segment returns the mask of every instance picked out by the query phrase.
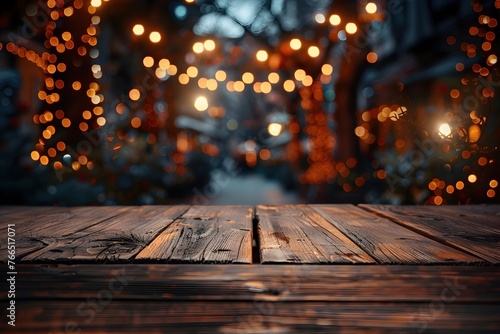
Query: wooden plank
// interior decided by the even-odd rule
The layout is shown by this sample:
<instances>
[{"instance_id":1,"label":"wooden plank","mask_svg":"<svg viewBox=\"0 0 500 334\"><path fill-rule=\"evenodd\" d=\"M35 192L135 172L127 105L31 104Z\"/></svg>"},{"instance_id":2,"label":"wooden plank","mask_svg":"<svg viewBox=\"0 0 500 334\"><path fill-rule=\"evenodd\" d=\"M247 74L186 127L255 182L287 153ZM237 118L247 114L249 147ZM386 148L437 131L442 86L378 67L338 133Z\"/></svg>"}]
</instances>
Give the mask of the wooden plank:
<instances>
[{"instance_id":1,"label":"wooden plank","mask_svg":"<svg viewBox=\"0 0 500 334\"><path fill-rule=\"evenodd\" d=\"M0 236L2 236L0 243L0 261L4 261L7 257L7 251L3 236L7 234L7 224L15 224L16 242L16 255L17 261L21 260L27 255L41 250L51 243L57 242L58 239L72 234L127 211L127 207L76 207L72 208L58 207L20 207L19 210L10 210L6 216L2 218L2 223L0 227Z\"/></svg>"},{"instance_id":2,"label":"wooden plank","mask_svg":"<svg viewBox=\"0 0 500 334\"><path fill-rule=\"evenodd\" d=\"M294 205L292 206L258 206L257 210L259 217L258 229L260 246L261 263L376 263L373 259L348 238L312 209L304 205Z\"/></svg>"},{"instance_id":3,"label":"wooden plank","mask_svg":"<svg viewBox=\"0 0 500 334\"><path fill-rule=\"evenodd\" d=\"M437 310L430 309L431 305L425 305L402 303L395 304L363 303L313 302L305 303L297 302L256 304L247 302L227 302L211 303L202 301L165 303L148 301L130 301L121 303L114 300L100 304L93 304L85 300L65 301L50 300L25 303L19 306L16 333L52 333L56 334L72 332L93 333L143 333L147 332L164 333L331 333L415 333L419 332L440 333L496 333L500 330L499 305L476 305L448 304Z\"/></svg>"},{"instance_id":4,"label":"wooden plank","mask_svg":"<svg viewBox=\"0 0 500 334\"><path fill-rule=\"evenodd\" d=\"M363 205L362 207L368 210L389 218L397 223L415 231L421 234L453 247L475 255L493 264L500 264L500 229L495 226L494 221L498 221L498 216L490 216L491 220L486 220L484 215L475 215L473 211L480 211L480 208L471 209L455 207L441 210L441 207L425 206L395 206L373 205ZM466 216L460 216L460 212L465 212ZM450 213L454 208L456 213ZM489 221L485 225L483 221Z\"/></svg>"},{"instance_id":5,"label":"wooden plank","mask_svg":"<svg viewBox=\"0 0 500 334\"><path fill-rule=\"evenodd\" d=\"M316 265L299 266L295 265L268 265L264 266L200 264L128 264L124 265L112 264L45 265L19 264L17 268L16 297L19 301L55 299L80 299L93 298L98 291L109 289L110 285L127 285L114 298L131 300L187 301L191 300L218 301L271 301L275 302L294 301L371 302L412 302L421 303L442 298L459 303L500 303L500 266L475 267L467 266L418 266L410 265L372 266L338 265L334 266ZM6 300L8 294L0 294L0 300Z\"/></svg>"},{"instance_id":6,"label":"wooden plank","mask_svg":"<svg viewBox=\"0 0 500 334\"><path fill-rule=\"evenodd\" d=\"M136 260L141 261L184 262L189 263L193 262L214 263L252 263L252 207L240 206L193 206L189 210L162 232L159 236L137 255Z\"/></svg>"},{"instance_id":7,"label":"wooden plank","mask_svg":"<svg viewBox=\"0 0 500 334\"><path fill-rule=\"evenodd\" d=\"M478 264L485 263L481 259L447 246L416 233L389 220L375 215L352 205L313 205L312 207L320 213L332 224L354 241L371 256L383 264Z\"/></svg>"},{"instance_id":8,"label":"wooden plank","mask_svg":"<svg viewBox=\"0 0 500 334\"><path fill-rule=\"evenodd\" d=\"M446 206L434 207L430 210L439 211L445 213L447 217L451 216L463 223L469 226L471 222L477 224L484 226L485 225L499 232L500 230L500 205L468 205L464 206L448 205L444 205Z\"/></svg>"},{"instance_id":9,"label":"wooden plank","mask_svg":"<svg viewBox=\"0 0 500 334\"><path fill-rule=\"evenodd\" d=\"M188 206L144 206L131 208L122 214L106 220L100 218L104 208L95 209L95 215L97 223L80 230L65 237L55 239L45 247L26 256L23 260L30 261L62 261L66 262L83 261L129 261L173 221L188 209Z\"/></svg>"}]
</instances>

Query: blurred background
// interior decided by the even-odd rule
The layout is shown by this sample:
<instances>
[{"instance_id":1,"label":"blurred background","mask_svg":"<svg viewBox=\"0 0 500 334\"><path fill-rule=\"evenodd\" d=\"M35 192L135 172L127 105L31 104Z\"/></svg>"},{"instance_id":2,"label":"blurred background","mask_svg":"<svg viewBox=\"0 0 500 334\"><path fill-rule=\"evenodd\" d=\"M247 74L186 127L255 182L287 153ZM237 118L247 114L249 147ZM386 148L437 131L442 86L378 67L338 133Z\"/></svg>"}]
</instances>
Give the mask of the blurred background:
<instances>
[{"instance_id":1,"label":"blurred background","mask_svg":"<svg viewBox=\"0 0 500 334\"><path fill-rule=\"evenodd\" d=\"M20 0L1 3L0 15L0 204L61 205L227 204L340 203L445 204L498 203L500 124L499 22L500 0L171 0Z\"/></svg>"}]
</instances>

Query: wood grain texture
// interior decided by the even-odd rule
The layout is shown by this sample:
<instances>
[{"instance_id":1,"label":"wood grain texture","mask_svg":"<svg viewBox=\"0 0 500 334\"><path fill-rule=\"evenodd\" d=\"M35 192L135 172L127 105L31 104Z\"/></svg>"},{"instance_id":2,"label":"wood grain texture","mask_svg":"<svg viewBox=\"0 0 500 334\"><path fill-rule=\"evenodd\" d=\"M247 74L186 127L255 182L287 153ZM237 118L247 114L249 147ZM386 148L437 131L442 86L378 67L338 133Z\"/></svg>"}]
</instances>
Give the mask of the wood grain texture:
<instances>
[{"instance_id":1,"label":"wood grain texture","mask_svg":"<svg viewBox=\"0 0 500 334\"><path fill-rule=\"evenodd\" d=\"M137 255L136 260L141 261L180 262L190 263L195 262L202 263L252 263L252 207L240 206L194 206L173 223Z\"/></svg>"},{"instance_id":2,"label":"wood grain texture","mask_svg":"<svg viewBox=\"0 0 500 334\"><path fill-rule=\"evenodd\" d=\"M421 234L429 237L451 246L465 251L496 265L500 264L500 230L499 226L500 217L496 215L482 214L475 214L474 212L483 212L487 210L478 207L465 208L459 207L449 207L443 211L440 207L424 206L396 206L374 205L361 205L365 209L386 217ZM499 206L494 206L489 209L497 212Z\"/></svg>"},{"instance_id":3,"label":"wood grain texture","mask_svg":"<svg viewBox=\"0 0 500 334\"><path fill-rule=\"evenodd\" d=\"M260 246L261 263L376 263L373 259L336 228L310 207L303 205L294 205L292 206L258 206L257 210L259 217L258 231Z\"/></svg>"},{"instance_id":4,"label":"wood grain texture","mask_svg":"<svg viewBox=\"0 0 500 334\"><path fill-rule=\"evenodd\" d=\"M500 303L500 266L477 267L465 266L424 266L402 265L383 266L339 265L266 265L166 264L135 264L80 264L74 265L52 264L21 264L17 266L17 300L76 299L93 298L97 292L115 285L127 285L117 294L116 299L133 300L187 301L193 300L216 301L270 301L275 302L296 301L375 302L410 302L421 303L441 298L459 303ZM6 300L7 294L0 294L0 300Z\"/></svg>"},{"instance_id":5,"label":"wood grain texture","mask_svg":"<svg viewBox=\"0 0 500 334\"><path fill-rule=\"evenodd\" d=\"M149 301L130 301L122 304L114 300L98 307L97 311L85 300L70 300L58 301L50 300L33 302L19 306L18 324L14 333L68 333L80 331L84 333L257 333L413 333L421 332L436 333L498 333L500 323L497 316L499 309L498 305L476 305L448 304L441 310L431 311L428 305L401 303L394 304L378 303L295 302L277 303L223 302L215 304L202 301L192 302L176 302L168 303ZM4 321L0 326L6 326Z\"/></svg>"},{"instance_id":6,"label":"wood grain texture","mask_svg":"<svg viewBox=\"0 0 500 334\"><path fill-rule=\"evenodd\" d=\"M5 261L7 252L5 243L7 230L7 224L15 224L16 242L16 255L17 261L22 260L25 256L34 252L42 250L46 246L73 235L92 226L129 210L127 207L75 207L71 208L59 207L20 207L16 210L12 209L7 209L1 210L2 213L6 212L6 215L2 217L0 228L0 261Z\"/></svg>"},{"instance_id":7,"label":"wood grain texture","mask_svg":"<svg viewBox=\"0 0 500 334\"><path fill-rule=\"evenodd\" d=\"M75 229L75 232L59 238L55 238L43 248L33 252L23 258L23 260L40 262L45 261L61 261L65 262L86 261L129 261L173 221L189 208L186 206L143 206L131 208L120 214L110 218L105 219L107 212L114 208L95 208L93 216L96 223L81 229Z\"/></svg>"},{"instance_id":8,"label":"wood grain texture","mask_svg":"<svg viewBox=\"0 0 500 334\"><path fill-rule=\"evenodd\" d=\"M323 215L327 220L360 246L366 252L382 264L484 264L483 260L437 242L401 226L387 219L375 215L352 205L312 205L314 209Z\"/></svg>"}]
</instances>

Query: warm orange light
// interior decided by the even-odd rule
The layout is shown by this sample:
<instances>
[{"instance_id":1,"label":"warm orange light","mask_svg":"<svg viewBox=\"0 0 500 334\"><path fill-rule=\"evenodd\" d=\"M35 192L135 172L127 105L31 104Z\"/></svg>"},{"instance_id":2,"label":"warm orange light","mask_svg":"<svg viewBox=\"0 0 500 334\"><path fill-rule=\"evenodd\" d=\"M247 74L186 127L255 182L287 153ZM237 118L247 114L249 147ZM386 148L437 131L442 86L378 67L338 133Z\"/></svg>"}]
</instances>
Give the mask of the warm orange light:
<instances>
[{"instance_id":1,"label":"warm orange light","mask_svg":"<svg viewBox=\"0 0 500 334\"><path fill-rule=\"evenodd\" d=\"M451 134L451 129L449 124L448 123L444 123L439 126L439 131L438 133L441 138L445 138L450 136Z\"/></svg>"},{"instance_id":2,"label":"warm orange light","mask_svg":"<svg viewBox=\"0 0 500 334\"><path fill-rule=\"evenodd\" d=\"M131 126L134 128L138 128L140 127L142 123L139 117L135 117L133 118L132 118L131 122Z\"/></svg>"},{"instance_id":3,"label":"warm orange light","mask_svg":"<svg viewBox=\"0 0 500 334\"><path fill-rule=\"evenodd\" d=\"M139 100L139 99L141 95L139 90L137 89L132 89L131 91L130 89L129 96L132 101L136 101Z\"/></svg>"},{"instance_id":4,"label":"warm orange light","mask_svg":"<svg viewBox=\"0 0 500 334\"><path fill-rule=\"evenodd\" d=\"M316 46L311 46L308 48L308 52L309 56L315 58L319 56L320 52L319 48Z\"/></svg>"},{"instance_id":5,"label":"warm orange light","mask_svg":"<svg viewBox=\"0 0 500 334\"><path fill-rule=\"evenodd\" d=\"M206 40L203 44L204 48L208 51L213 51L215 49L215 45L216 46L214 41L210 39Z\"/></svg>"},{"instance_id":6,"label":"warm orange light","mask_svg":"<svg viewBox=\"0 0 500 334\"><path fill-rule=\"evenodd\" d=\"M267 149L262 149L259 154L260 159L265 161L269 159L271 156L271 154L269 150Z\"/></svg>"},{"instance_id":7,"label":"warm orange light","mask_svg":"<svg viewBox=\"0 0 500 334\"><path fill-rule=\"evenodd\" d=\"M268 133L272 136L279 136L281 133L283 128L282 124L276 123L270 123L268 126Z\"/></svg>"},{"instance_id":8,"label":"warm orange light","mask_svg":"<svg viewBox=\"0 0 500 334\"><path fill-rule=\"evenodd\" d=\"M249 72L245 72L242 76L242 80L244 83L249 84L253 83L254 79L254 75L253 74Z\"/></svg>"},{"instance_id":9,"label":"warm orange light","mask_svg":"<svg viewBox=\"0 0 500 334\"><path fill-rule=\"evenodd\" d=\"M294 50L299 50L301 48L302 44L300 40L296 38L295 38L291 40L289 44L290 44L290 47Z\"/></svg>"},{"instance_id":10,"label":"warm orange light","mask_svg":"<svg viewBox=\"0 0 500 334\"><path fill-rule=\"evenodd\" d=\"M292 92L295 88L295 84L293 80L287 80L283 83L283 87L286 92Z\"/></svg>"},{"instance_id":11,"label":"warm orange light","mask_svg":"<svg viewBox=\"0 0 500 334\"><path fill-rule=\"evenodd\" d=\"M324 64L321 69L322 73L325 75L331 75L333 72L333 66L329 64Z\"/></svg>"},{"instance_id":12,"label":"warm orange light","mask_svg":"<svg viewBox=\"0 0 500 334\"><path fill-rule=\"evenodd\" d=\"M199 42L195 42L197 43L194 43L192 48L195 53L199 53L198 54L203 52L204 50L204 48L203 43Z\"/></svg>"},{"instance_id":13,"label":"warm orange light","mask_svg":"<svg viewBox=\"0 0 500 334\"><path fill-rule=\"evenodd\" d=\"M180 83L184 85L188 83L190 79L188 75L185 73L183 73L179 75L178 79Z\"/></svg>"},{"instance_id":14,"label":"warm orange light","mask_svg":"<svg viewBox=\"0 0 500 334\"><path fill-rule=\"evenodd\" d=\"M378 57L377 53L373 52L369 52L366 57L366 58L369 63L373 63L377 62L378 58Z\"/></svg>"},{"instance_id":15,"label":"warm orange light","mask_svg":"<svg viewBox=\"0 0 500 334\"><path fill-rule=\"evenodd\" d=\"M199 111L204 111L208 109L208 102L207 98L203 96L198 96L200 97L197 97L194 103L194 107Z\"/></svg>"},{"instance_id":16,"label":"warm orange light","mask_svg":"<svg viewBox=\"0 0 500 334\"><path fill-rule=\"evenodd\" d=\"M260 88L262 92L262 93L266 94L271 92L272 88L271 84L268 82L262 82Z\"/></svg>"},{"instance_id":17,"label":"warm orange light","mask_svg":"<svg viewBox=\"0 0 500 334\"><path fill-rule=\"evenodd\" d=\"M138 36L143 35L145 31L144 26L140 24L137 24L133 26L132 30L134 34Z\"/></svg>"},{"instance_id":18,"label":"warm orange light","mask_svg":"<svg viewBox=\"0 0 500 334\"><path fill-rule=\"evenodd\" d=\"M160 42L161 38L161 34L159 32L155 31L154 31L150 33L149 38L151 42L156 43Z\"/></svg>"},{"instance_id":19,"label":"warm orange light","mask_svg":"<svg viewBox=\"0 0 500 334\"><path fill-rule=\"evenodd\" d=\"M373 14L377 12L377 5L375 3L371 2L369 2L365 7L366 12L370 14Z\"/></svg>"},{"instance_id":20,"label":"warm orange light","mask_svg":"<svg viewBox=\"0 0 500 334\"><path fill-rule=\"evenodd\" d=\"M347 22L345 29L348 34L355 34L357 31L357 27L355 23L349 22L348 24Z\"/></svg>"},{"instance_id":21,"label":"warm orange light","mask_svg":"<svg viewBox=\"0 0 500 334\"><path fill-rule=\"evenodd\" d=\"M256 54L256 56L257 60L263 62L267 60L268 58L268 53L264 50L259 50Z\"/></svg>"},{"instance_id":22,"label":"warm orange light","mask_svg":"<svg viewBox=\"0 0 500 334\"><path fill-rule=\"evenodd\" d=\"M215 74L215 76L216 80L221 81L222 81L226 80L227 76L225 71L221 70L218 70Z\"/></svg>"},{"instance_id":23,"label":"warm orange light","mask_svg":"<svg viewBox=\"0 0 500 334\"><path fill-rule=\"evenodd\" d=\"M144 66L149 68L153 66L154 64L154 60L151 56L147 56L143 58L143 64Z\"/></svg>"},{"instance_id":24,"label":"warm orange light","mask_svg":"<svg viewBox=\"0 0 500 334\"><path fill-rule=\"evenodd\" d=\"M302 69L297 69L294 74L295 79L298 81L299 81L303 80L306 74L306 72Z\"/></svg>"},{"instance_id":25,"label":"warm orange light","mask_svg":"<svg viewBox=\"0 0 500 334\"><path fill-rule=\"evenodd\" d=\"M329 20L330 24L336 26L340 24L341 23L341 19L339 15L335 14L334 14L330 16Z\"/></svg>"},{"instance_id":26,"label":"warm orange light","mask_svg":"<svg viewBox=\"0 0 500 334\"><path fill-rule=\"evenodd\" d=\"M271 72L268 76L268 79L270 83L275 84L280 80L279 74L275 72Z\"/></svg>"}]
</instances>

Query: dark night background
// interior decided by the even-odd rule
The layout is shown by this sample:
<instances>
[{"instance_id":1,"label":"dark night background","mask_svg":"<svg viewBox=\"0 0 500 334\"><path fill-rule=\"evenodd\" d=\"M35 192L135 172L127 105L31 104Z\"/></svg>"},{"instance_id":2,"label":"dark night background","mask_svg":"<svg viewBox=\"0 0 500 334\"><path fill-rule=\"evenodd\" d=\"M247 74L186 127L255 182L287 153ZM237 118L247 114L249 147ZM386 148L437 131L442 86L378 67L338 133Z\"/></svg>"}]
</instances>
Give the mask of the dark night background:
<instances>
[{"instance_id":1,"label":"dark night background","mask_svg":"<svg viewBox=\"0 0 500 334\"><path fill-rule=\"evenodd\" d=\"M498 203L499 115L499 1L441 0L245 0L145 1L133 0L3 1L0 16L0 204L51 205L230 204L333 203L450 204Z\"/></svg>"}]
</instances>

